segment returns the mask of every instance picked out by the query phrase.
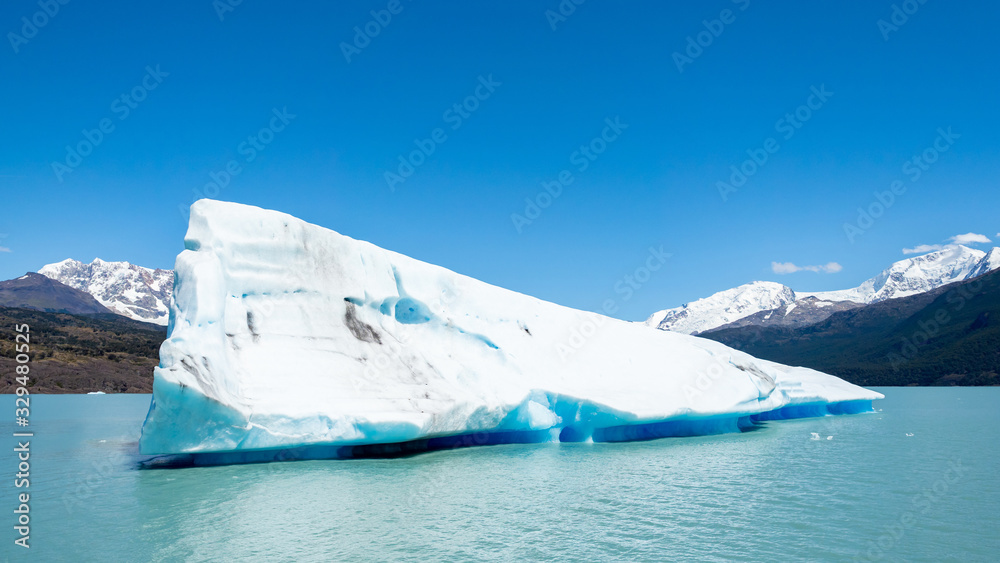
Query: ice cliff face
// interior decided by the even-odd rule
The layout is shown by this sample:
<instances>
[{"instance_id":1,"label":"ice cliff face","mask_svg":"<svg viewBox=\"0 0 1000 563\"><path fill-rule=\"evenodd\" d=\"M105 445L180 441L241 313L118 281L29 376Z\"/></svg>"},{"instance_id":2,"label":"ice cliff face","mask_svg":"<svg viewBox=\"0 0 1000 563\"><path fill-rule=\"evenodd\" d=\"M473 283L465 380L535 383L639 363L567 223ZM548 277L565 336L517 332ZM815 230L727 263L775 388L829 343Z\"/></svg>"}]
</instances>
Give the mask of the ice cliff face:
<instances>
[{"instance_id":1,"label":"ice cliff face","mask_svg":"<svg viewBox=\"0 0 1000 563\"><path fill-rule=\"evenodd\" d=\"M173 273L169 270L146 268L125 262L107 262L96 258L90 265L76 260L69 259L40 268L38 273L91 295L101 304L113 312L136 320L166 325L168 320L170 293L173 283Z\"/></svg>"},{"instance_id":2,"label":"ice cliff face","mask_svg":"<svg viewBox=\"0 0 1000 563\"><path fill-rule=\"evenodd\" d=\"M577 311L493 286L350 238L281 213L203 199L193 205L184 251L178 256L170 324L155 373L153 400L139 443L142 453L229 452L264 451L262 461L278 448L315 448L330 456L329 447L428 440L428 445L477 432L488 443L499 441L607 441L739 430L757 419L871 410L870 401L882 396L820 372L763 361L711 341Z\"/></svg>"}]
</instances>

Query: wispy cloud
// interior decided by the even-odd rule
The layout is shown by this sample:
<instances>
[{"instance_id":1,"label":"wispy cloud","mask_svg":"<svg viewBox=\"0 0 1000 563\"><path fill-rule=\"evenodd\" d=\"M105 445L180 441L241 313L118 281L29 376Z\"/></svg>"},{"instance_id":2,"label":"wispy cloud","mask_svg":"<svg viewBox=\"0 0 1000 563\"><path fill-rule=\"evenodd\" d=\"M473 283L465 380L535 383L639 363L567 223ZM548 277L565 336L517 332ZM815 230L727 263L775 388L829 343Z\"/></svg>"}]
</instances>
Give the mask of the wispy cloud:
<instances>
[{"instance_id":1,"label":"wispy cloud","mask_svg":"<svg viewBox=\"0 0 1000 563\"><path fill-rule=\"evenodd\" d=\"M905 248L901 251L905 254L922 254L944 249L944 245L937 245L939 244L931 245L924 244L911 248Z\"/></svg>"},{"instance_id":2,"label":"wispy cloud","mask_svg":"<svg viewBox=\"0 0 1000 563\"><path fill-rule=\"evenodd\" d=\"M789 262L784 263L772 262L771 265L773 273L784 275L802 271L808 271L820 273L836 273L842 270L842 266L835 262L831 262L824 265L819 265L797 266L796 264Z\"/></svg>"},{"instance_id":3,"label":"wispy cloud","mask_svg":"<svg viewBox=\"0 0 1000 563\"><path fill-rule=\"evenodd\" d=\"M993 242L989 238L984 235L969 232L971 233L962 234L954 236L947 240L953 243L962 245L966 244L989 243Z\"/></svg>"},{"instance_id":4,"label":"wispy cloud","mask_svg":"<svg viewBox=\"0 0 1000 563\"><path fill-rule=\"evenodd\" d=\"M8 253L12 252L10 248L0 246L0 253Z\"/></svg>"},{"instance_id":5,"label":"wispy cloud","mask_svg":"<svg viewBox=\"0 0 1000 563\"><path fill-rule=\"evenodd\" d=\"M948 238L947 241L950 244L960 245L977 244L984 244L993 242L987 236L980 234L969 232L970 233L956 235ZM901 250L905 254L921 254L941 250L947 245L935 244L931 245L927 244L922 244L911 248L905 248ZM1000 232L996 235L1000 238Z\"/></svg>"}]
</instances>

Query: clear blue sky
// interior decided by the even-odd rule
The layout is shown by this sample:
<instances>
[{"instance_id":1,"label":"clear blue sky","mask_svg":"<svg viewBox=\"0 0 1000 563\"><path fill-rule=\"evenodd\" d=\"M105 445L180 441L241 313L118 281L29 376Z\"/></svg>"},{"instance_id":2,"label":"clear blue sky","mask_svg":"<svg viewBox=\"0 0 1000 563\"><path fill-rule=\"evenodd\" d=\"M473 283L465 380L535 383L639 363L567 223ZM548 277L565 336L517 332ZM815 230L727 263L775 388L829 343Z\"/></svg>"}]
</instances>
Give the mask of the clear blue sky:
<instances>
[{"instance_id":1,"label":"clear blue sky","mask_svg":"<svg viewBox=\"0 0 1000 563\"><path fill-rule=\"evenodd\" d=\"M390 2L244 2L219 16L213 2L70 2L44 18L38 1L12 0L0 7L0 104L4 134L0 140L0 280L67 258L120 260L170 269L187 227L181 211L232 160L241 168L216 198L278 209L360 239L493 283L569 306L593 310L613 298L623 319L643 319L651 312L757 279L780 281L802 291L853 287L918 244L940 244L956 234L975 232L998 241L1000 141L998 3L929 1L891 30L893 1L585 2L560 22L545 13L559 10L559 1L443 2L401 0L387 25L369 24L378 34L346 59L343 47ZM574 180L520 233L511 218L565 169ZM717 185L771 137L779 148L724 202ZM384 176L438 127L445 136L410 177L390 189ZM852 243L843 230L897 179L907 189ZM649 247L662 247L673 256L628 298L614 287L646 262ZM78 146L100 123L114 128L60 180L52 163L67 164L67 145ZM948 126L961 137L937 144L947 148L914 182L902 166L931 146ZM605 150L583 170L579 147L590 144L616 116L627 128L592 146ZM842 265L840 272L775 274L771 262ZM790 138L779 120L811 100L815 108ZM702 31L702 48L678 71L677 58ZM273 124L282 131L264 133L255 156L242 142ZM464 100L473 110L464 117L451 108ZM833 96L810 99L812 86ZM43 23L33 34L21 18ZM286 107L288 124L271 118Z\"/></svg>"}]
</instances>

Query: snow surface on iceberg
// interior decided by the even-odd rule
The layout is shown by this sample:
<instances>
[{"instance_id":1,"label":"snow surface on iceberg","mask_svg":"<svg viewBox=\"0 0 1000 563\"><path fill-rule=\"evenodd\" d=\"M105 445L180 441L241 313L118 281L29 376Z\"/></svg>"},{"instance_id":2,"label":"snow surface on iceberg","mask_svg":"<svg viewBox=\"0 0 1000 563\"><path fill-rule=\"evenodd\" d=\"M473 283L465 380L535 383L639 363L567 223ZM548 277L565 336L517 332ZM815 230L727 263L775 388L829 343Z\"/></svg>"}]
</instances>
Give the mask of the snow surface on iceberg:
<instances>
[{"instance_id":1,"label":"snow surface on iceberg","mask_svg":"<svg viewBox=\"0 0 1000 563\"><path fill-rule=\"evenodd\" d=\"M504 289L339 234L282 213L236 204L201 199L193 205L184 251L178 256L168 335L160 350L160 366L155 369L153 400L143 428L140 449L144 454L265 451L259 461L282 449L314 447L313 456L332 456L338 447L420 441L429 448L475 433L478 443L558 441L610 441L737 431L756 420L872 410L870 401L883 396L811 369L789 367L761 360L706 339L664 331L567 308Z\"/></svg>"}]
</instances>

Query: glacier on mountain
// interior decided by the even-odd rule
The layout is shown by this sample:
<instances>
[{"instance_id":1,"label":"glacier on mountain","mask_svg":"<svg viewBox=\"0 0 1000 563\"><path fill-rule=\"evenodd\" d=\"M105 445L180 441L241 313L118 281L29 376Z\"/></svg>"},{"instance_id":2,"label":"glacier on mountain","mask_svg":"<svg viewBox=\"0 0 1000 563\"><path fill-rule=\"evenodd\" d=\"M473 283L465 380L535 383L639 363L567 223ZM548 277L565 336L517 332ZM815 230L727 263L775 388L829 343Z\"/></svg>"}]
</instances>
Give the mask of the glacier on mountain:
<instances>
[{"instance_id":1,"label":"glacier on mountain","mask_svg":"<svg viewBox=\"0 0 1000 563\"><path fill-rule=\"evenodd\" d=\"M169 328L154 375L153 399L141 433L140 449L143 454L184 454L203 464L354 455L371 447L429 449L465 444L562 441L614 441L741 431L762 420L871 411L871 401L883 395L816 371L760 360L715 342L683 334L649 330L645 326L567 308L504 289L342 235L282 213L236 204L201 199L192 206L184 251L178 256ZM583 325L596 327L570 355L557 352Z\"/></svg>"},{"instance_id":2,"label":"glacier on mountain","mask_svg":"<svg viewBox=\"0 0 1000 563\"><path fill-rule=\"evenodd\" d=\"M999 268L1000 268L1000 247L994 247L979 261L965 279L969 279L983 275Z\"/></svg>"},{"instance_id":3,"label":"glacier on mountain","mask_svg":"<svg viewBox=\"0 0 1000 563\"><path fill-rule=\"evenodd\" d=\"M679 307L656 312L644 322L648 326L688 334L695 334L718 327L759 312L774 309L792 303L796 300L796 295L791 288L775 282L756 281L716 293L709 297L697 300Z\"/></svg>"},{"instance_id":4,"label":"glacier on mountain","mask_svg":"<svg viewBox=\"0 0 1000 563\"><path fill-rule=\"evenodd\" d=\"M959 245L951 245L934 252L898 261L874 277L851 289L815 292L797 291L778 283L757 281L719 292L676 308L661 310L651 315L645 322L646 326L688 334L698 334L720 328L752 324L759 321L757 314L771 311L786 317L798 306L799 322L818 322L826 317L817 310L828 309L827 314L859 306L923 293L948 284L977 277L1000 267L1000 248L993 248L989 253ZM772 315L766 314L763 319L768 320Z\"/></svg>"},{"instance_id":5,"label":"glacier on mountain","mask_svg":"<svg viewBox=\"0 0 1000 563\"><path fill-rule=\"evenodd\" d=\"M147 268L124 262L108 262L96 258L89 264L71 259L43 266L38 273L71 287L88 293L105 307L117 314L137 320L163 325L168 324L170 294L173 284L173 271Z\"/></svg>"},{"instance_id":6,"label":"glacier on mountain","mask_svg":"<svg viewBox=\"0 0 1000 563\"><path fill-rule=\"evenodd\" d=\"M875 303L895 298L904 297L926 292L941 286L975 277L996 268L1000 263L989 268L988 260L984 263L987 253L960 245L950 245L943 249L919 256L898 261L874 277L865 281L858 287L845 290L814 292L796 292L800 298L812 296L827 301L848 301L867 304ZM997 253L1000 249L993 249L989 255L1000 257Z\"/></svg>"}]
</instances>

